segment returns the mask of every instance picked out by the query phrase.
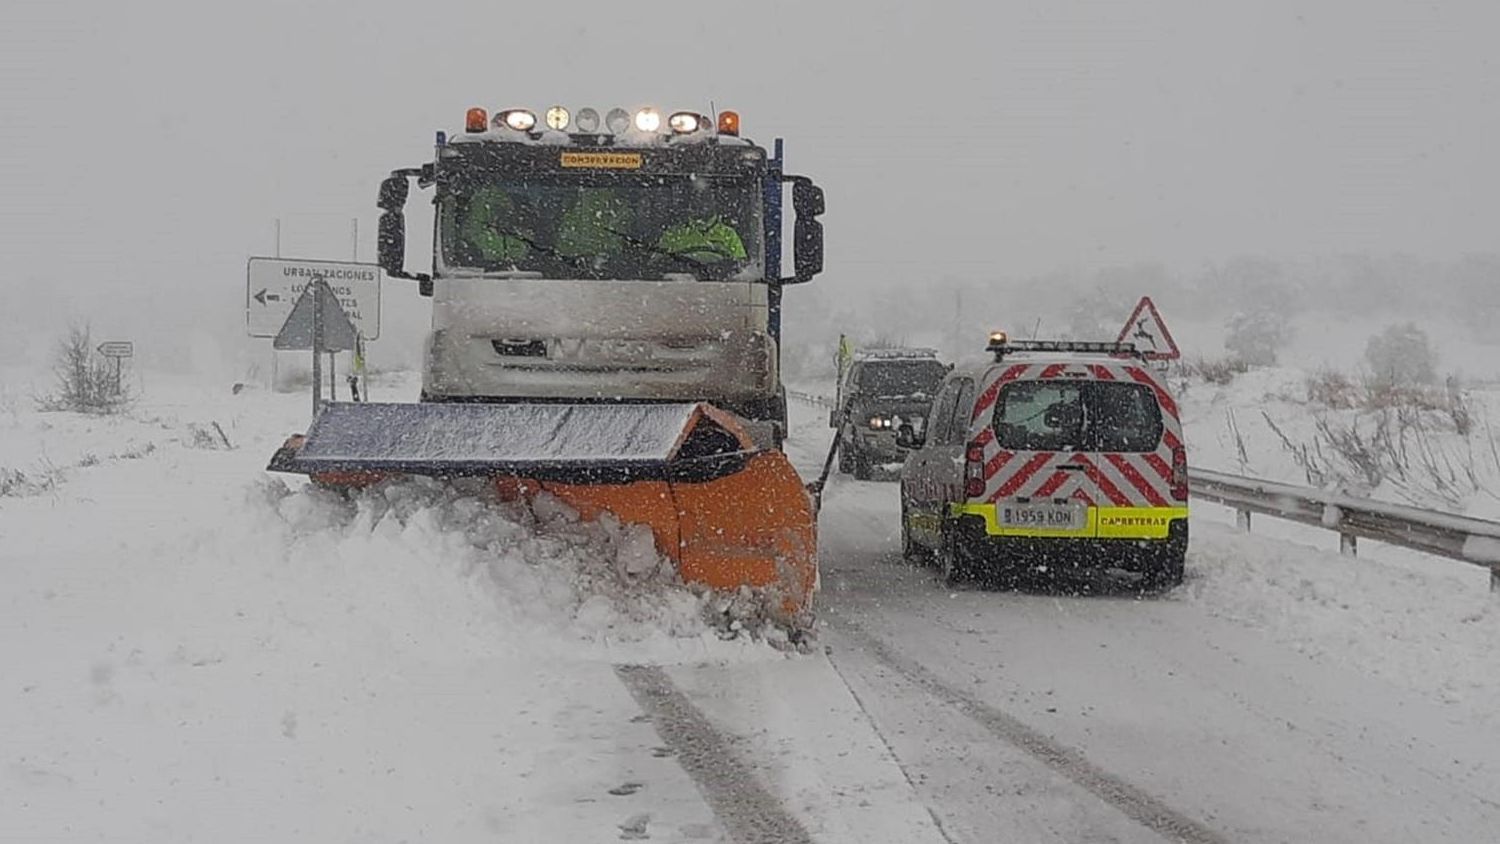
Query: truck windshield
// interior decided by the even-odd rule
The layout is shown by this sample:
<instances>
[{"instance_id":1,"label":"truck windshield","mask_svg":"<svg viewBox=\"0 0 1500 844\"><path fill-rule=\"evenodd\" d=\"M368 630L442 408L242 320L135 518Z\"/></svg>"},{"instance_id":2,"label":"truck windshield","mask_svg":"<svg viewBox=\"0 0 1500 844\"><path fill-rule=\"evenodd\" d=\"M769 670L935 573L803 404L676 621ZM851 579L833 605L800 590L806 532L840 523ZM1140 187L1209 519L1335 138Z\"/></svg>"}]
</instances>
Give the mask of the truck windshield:
<instances>
[{"instance_id":1,"label":"truck windshield","mask_svg":"<svg viewBox=\"0 0 1500 844\"><path fill-rule=\"evenodd\" d=\"M947 367L935 360L913 360L865 363L859 376L859 391L878 398L932 397L947 372Z\"/></svg>"},{"instance_id":2,"label":"truck windshield","mask_svg":"<svg viewBox=\"0 0 1500 844\"><path fill-rule=\"evenodd\" d=\"M451 271L533 271L546 278L658 280L686 276L701 280L759 280L764 278L760 192L754 180L690 175L612 176L559 174L472 181L450 187L439 202L443 266Z\"/></svg>"}]
</instances>

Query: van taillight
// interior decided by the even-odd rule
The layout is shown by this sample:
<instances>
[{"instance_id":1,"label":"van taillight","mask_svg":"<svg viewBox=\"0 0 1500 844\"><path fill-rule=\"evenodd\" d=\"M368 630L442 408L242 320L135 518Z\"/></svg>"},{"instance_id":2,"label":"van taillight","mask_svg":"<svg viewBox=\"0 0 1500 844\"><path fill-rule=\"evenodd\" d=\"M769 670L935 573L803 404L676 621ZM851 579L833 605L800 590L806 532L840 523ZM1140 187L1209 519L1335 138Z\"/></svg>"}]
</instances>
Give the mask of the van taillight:
<instances>
[{"instance_id":1,"label":"van taillight","mask_svg":"<svg viewBox=\"0 0 1500 844\"><path fill-rule=\"evenodd\" d=\"M1179 501L1187 501L1189 496L1189 484L1187 460L1185 449L1179 447L1173 451L1172 472L1172 492L1173 498Z\"/></svg>"},{"instance_id":2,"label":"van taillight","mask_svg":"<svg viewBox=\"0 0 1500 844\"><path fill-rule=\"evenodd\" d=\"M983 472L984 462L984 450L982 445L978 443L970 443L966 448L965 493L967 498L977 498L983 496L985 489L985 481Z\"/></svg>"}]
</instances>

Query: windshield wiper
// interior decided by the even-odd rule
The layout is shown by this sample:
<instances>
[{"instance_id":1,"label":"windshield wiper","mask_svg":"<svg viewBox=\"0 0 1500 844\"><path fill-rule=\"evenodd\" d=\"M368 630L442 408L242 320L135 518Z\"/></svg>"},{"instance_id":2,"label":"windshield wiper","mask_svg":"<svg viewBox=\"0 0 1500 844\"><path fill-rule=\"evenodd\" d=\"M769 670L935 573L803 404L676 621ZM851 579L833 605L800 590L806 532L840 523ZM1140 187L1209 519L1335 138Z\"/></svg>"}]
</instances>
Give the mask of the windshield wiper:
<instances>
[{"instance_id":1,"label":"windshield wiper","mask_svg":"<svg viewBox=\"0 0 1500 844\"><path fill-rule=\"evenodd\" d=\"M511 238L521 242L525 245L546 255L563 260L570 260L556 251L555 247L540 243L516 231L495 231L496 234L503 238Z\"/></svg>"},{"instance_id":2,"label":"windshield wiper","mask_svg":"<svg viewBox=\"0 0 1500 844\"><path fill-rule=\"evenodd\" d=\"M709 266L708 262L702 261L677 253L670 251L633 237L629 234L605 227L604 230L618 237L624 242L642 252L665 257L676 262L681 266L697 271L705 269Z\"/></svg>"}]
</instances>

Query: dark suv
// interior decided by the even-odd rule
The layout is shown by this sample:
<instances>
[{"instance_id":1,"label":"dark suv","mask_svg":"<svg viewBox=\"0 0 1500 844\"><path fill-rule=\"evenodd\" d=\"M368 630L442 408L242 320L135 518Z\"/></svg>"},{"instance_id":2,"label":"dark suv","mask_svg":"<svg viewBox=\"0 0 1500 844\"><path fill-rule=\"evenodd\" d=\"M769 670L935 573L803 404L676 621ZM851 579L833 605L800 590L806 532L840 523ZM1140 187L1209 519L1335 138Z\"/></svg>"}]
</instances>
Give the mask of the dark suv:
<instances>
[{"instance_id":1,"label":"dark suv","mask_svg":"<svg viewBox=\"0 0 1500 844\"><path fill-rule=\"evenodd\" d=\"M922 349L888 349L862 352L855 357L839 391L837 408L830 414L830 425L839 429L839 470L861 480L870 480L877 465L902 463L905 453L896 446L896 432L903 423L919 432L923 430L933 397L950 367L939 361L934 351Z\"/></svg>"}]
</instances>

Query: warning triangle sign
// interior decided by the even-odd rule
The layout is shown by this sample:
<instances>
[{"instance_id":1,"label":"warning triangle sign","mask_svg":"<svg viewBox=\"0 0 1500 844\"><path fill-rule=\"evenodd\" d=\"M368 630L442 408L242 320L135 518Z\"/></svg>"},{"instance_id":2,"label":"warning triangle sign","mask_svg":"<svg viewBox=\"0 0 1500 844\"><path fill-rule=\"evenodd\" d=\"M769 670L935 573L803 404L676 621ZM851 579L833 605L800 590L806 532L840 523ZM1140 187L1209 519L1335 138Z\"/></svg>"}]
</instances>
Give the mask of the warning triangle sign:
<instances>
[{"instance_id":1,"label":"warning triangle sign","mask_svg":"<svg viewBox=\"0 0 1500 844\"><path fill-rule=\"evenodd\" d=\"M1145 358L1152 360L1180 360L1181 352L1156 307L1149 296L1143 296L1121 331L1118 342L1132 342Z\"/></svg>"},{"instance_id":2,"label":"warning triangle sign","mask_svg":"<svg viewBox=\"0 0 1500 844\"><path fill-rule=\"evenodd\" d=\"M280 350L313 350L314 332L314 307L318 308L321 325L321 342L315 351L324 352L344 351L355 348L356 332L349 318L324 280L319 277L305 288L273 342L273 348Z\"/></svg>"}]
</instances>

